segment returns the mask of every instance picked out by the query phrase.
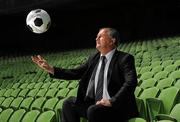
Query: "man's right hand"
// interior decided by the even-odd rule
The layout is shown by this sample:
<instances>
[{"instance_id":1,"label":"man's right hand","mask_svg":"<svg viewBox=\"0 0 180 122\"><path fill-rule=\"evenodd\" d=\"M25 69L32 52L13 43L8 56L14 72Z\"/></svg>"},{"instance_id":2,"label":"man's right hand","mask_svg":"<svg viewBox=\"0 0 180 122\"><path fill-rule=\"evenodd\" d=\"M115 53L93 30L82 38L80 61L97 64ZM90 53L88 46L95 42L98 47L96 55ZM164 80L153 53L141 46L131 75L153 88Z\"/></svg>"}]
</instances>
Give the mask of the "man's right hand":
<instances>
[{"instance_id":1,"label":"man's right hand","mask_svg":"<svg viewBox=\"0 0 180 122\"><path fill-rule=\"evenodd\" d=\"M31 56L32 61L38 65L39 67L52 74L54 74L54 68L47 63L47 62L42 56L38 55L36 56Z\"/></svg>"}]
</instances>

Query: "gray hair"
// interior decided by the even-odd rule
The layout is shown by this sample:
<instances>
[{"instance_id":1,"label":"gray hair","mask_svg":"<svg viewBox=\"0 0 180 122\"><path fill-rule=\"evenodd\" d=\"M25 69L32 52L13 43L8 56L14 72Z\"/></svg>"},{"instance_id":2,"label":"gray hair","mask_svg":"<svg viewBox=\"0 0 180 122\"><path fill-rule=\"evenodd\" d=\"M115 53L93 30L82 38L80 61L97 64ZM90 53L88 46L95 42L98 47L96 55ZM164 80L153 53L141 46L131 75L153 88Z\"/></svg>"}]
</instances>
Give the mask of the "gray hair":
<instances>
[{"instance_id":1,"label":"gray hair","mask_svg":"<svg viewBox=\"0 0 180 122\"><path fill-rule=\"evenodd\" d=\"M107 28L102 28L99 30L103 29L107 29L108 31L108 35L112 38L114 38L116 42L115 43L116 46L118 46L120 41L120 36L119 32L115 29L114 28L106 27Z\"/></svg>"}]
</instances>

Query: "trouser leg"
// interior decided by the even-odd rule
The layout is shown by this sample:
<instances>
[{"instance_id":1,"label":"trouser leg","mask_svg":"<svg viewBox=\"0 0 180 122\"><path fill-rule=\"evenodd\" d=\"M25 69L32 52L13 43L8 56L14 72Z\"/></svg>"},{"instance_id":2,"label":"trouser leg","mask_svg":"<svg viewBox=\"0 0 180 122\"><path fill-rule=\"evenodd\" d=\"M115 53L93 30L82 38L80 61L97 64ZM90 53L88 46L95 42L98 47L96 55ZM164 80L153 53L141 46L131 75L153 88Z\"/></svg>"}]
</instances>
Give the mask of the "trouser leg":
<instances>
[{"instance_id":1,"label":"trouser leg","mask_svg":"<svg viewBox=\"0 0 180 122\"><path fill-rule=\"evenodd\" d=\"M87 108L86 105L83 105L79 106L75 104L76 98L77 97L71 97L67 99L66 99L63 104L61 114L61 118L62 122L80 122L80 117L85 117L86 119L87 114L86 116L86 112Z\"/></svg>"},{"instance_id":2,"label":"trouser leg","mask_svg":"<svg viewBox=\"0 0 180 122\"><path fill-rule=\"evenodd\" d=\"M112 108L113 107L108 107L101 105L91 105L87 110L87 114L88 122L125 122L121 113L119 113L119 111Z\"/></svg>"}]
</instances>

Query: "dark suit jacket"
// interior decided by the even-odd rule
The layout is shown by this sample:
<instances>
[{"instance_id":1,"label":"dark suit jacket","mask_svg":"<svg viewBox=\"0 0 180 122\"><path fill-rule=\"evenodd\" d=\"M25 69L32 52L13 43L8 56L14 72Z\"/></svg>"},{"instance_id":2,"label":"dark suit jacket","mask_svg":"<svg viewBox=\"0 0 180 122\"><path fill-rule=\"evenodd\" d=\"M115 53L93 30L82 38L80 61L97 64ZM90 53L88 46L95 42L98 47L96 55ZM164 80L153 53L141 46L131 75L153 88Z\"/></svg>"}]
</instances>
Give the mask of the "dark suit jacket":
<instances>
[{"instance_id":1,"label":"dark suit jacket","mask_svg":"<svg viewBox=\"0 0 180 122\"><path fill-rule=\"evenodd\" d=\"M137 77L134 62L134 57L131 55L127 53L119 51L116 50L113 56L109 67L107 79L108 87L108 92L111 98L112 107L116 108L121 110L124 115L123 116L128 119L133 117L138 116L138 112L135 99L134 92L137 85ZM90 57L86 63L77 68L73 69L69 69L55 68L54 66L55 72L53 76L51 74L51 77L55 77L57 78L69 80L76 79L81 79L79 82L79 86L76 103L79 104L83 103L87 101L88 102L86 98L86 93L87 89L93 70L98 62L100 57L100 53L99 52L94 55Z\"/></svg>"}]
</instances>

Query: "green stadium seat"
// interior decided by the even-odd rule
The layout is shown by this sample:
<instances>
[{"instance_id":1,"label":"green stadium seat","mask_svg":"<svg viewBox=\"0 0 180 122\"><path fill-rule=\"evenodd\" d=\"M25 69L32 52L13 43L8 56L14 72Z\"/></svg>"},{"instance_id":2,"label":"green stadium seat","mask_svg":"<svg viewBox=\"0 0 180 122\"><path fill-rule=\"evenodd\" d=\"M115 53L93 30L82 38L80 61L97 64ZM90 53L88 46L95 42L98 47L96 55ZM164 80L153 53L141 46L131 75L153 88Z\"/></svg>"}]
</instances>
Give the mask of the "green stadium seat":
<instances>
[{"instance_id":1,"label":"green stadium seat","mask_svg":"<svg viewBox=\"0 0 180 122\"><path fill-rule=\"evenodd\" d=\"M39 82L35 84L34 88L36 89L40 89L43 84L43 82Z\"/></svg>"},{"instance_id":2,"label":"green stadium seat","mask_svg":"<svg viewBox=\"0 0 180 122\"><path fill-rule=\"evenodd\" d=\"M48 82L44 83L41 87L41 89L48 89L51 84L51 82Z\"/></svg>"},{"instance_id":3,"label":"green stadium seat","mask_svg":"<svg viewBox=\"0 0 180 122\"><path fill-rule=\"evenodd\" d=\"M73 96L77 96L77 88L75 88L71 90L70 91L67 96L68 97Z\"/></svg>"},{"instance_id":4,"label":"green stadium seat","mask_svg":"<svg viewBox=\"0 0 180 122\"><path fill-rule=\"evenodd\" d=\"M153 73L151 72L146 72L142 74L140 78L140 80L144 81L145 80L149 79L153 77Z\"/></svg>"},{"instance_id":5,"label":"green stadium seat","mask_svg":"<svg viewBox=\"0 0 180 122\"><path fill-rule=\"evenodd\" d=\"M29 83L27 86L28 89L33 89L36 83L32 82L34 83Z\"/></svg>"},{"instance_id":6,"label":"green stadium seat","mask_svg":"<svg viewBox=\"0 0 180 122\"><path fill-rule=\"evenodd\" d=\"M144 66L146 67L142 67L140 71L140 74L144 74L143 73L151 71L152 67L150 66Z\"/></svg>"},{"instance_id":7,"label":"green stadium seat","mask_svg":"<svg viewBox=\"0 0 180 122\"><path fill-rule=\"evenodd\" d=\"M136 97L139 97L140 95L143 91L143 89L141 87L137 86L134 93Z\"/></svg>"},{"instance_id":8,"label":"green stadium seat","mask_svg":"<svg viewBox=\"0 0 180 122\"><path fill-rule=\"evenodd\" d=\"M15 89L19 88L20 84L19 82L17 83L16 83L11 87L14 89Z\"/></svg>"},{"instance_id":9,"label":"green stadium seat","mask_svg":"<svg viewBox=\"0 0 180 122\"><path fill-rule=\"evenodd\" d=\"M36 120L40 113L38 110L32 110L28 112L24 115L24 116L22 120L22 122L36 122Z\"/></svg>"},{"instance_id":10,"label":"green stadium seat","mask_svg":"<svg viewBox=\"0 0 180 122\"><path fill-rule=\"evenodd\" d=\"M4 109L8 108L14 99L13 97L9 97L5 99L0 106L0 107Z\"/></svg>"},{"instance_id":11,"label":"green stadium seat","mask_svg":"<svg viewBox=\"0 0 180 122\"><path fill-rule=\"evenodd\" d=\"M155 74L159 72L163 71L163 67L159 65L154 67L153 67L151 71L154 75Z\"/></svg>"},{"instance_id":12,"label":"green stadium seat","mask_svg":"<svg viewBox=\"0 0 180 122\"><path fill-rule=\"evenodd\" d=\"M161 65L161 61L152 61L151 64L152 67L160 66Z\"/></svg>"},{"instance_id":13,"label":"green stadium seat","mask_svg":"<svg viewBox=\"0 0 180 122\"><path fill-rule=\"evenodd\" d=\"M27 97L35 97L38 92L39 92L39 89L35 88L33 89L31 89L27 95Z\"/></svg>"},{"instance_id":14,"label":"green stadium seat","mask_svg":"<svg viewBox=\"0 0 180 122\"><path fill-rule=\"evenodd\" d=\"M162 64L163 67L166 67L173 64L174 61L172 60L165 60L167 61L163 61Z\"/></svg>"},{"instance_id":15,"label":"green stadium seat","mask_svg":"<svg viewBox=\"0 0 180 122\"><path fill-rule=\"evenodd\" d=\"M180 78L175 84L174 86L180 89Z\"/></svg>"},{"instance_id":16,"label":"green stadium seat","mask_svg":"<svg viewBox=\"0 0 180 122\"><path fill-rule=\"evenodd\" d=\"M24 89L28 86L29 83L22 83L19 88Z\"/></svg>"},{"instance_id":17,"label":"green stadium seat","mask_svg":"<svg viewBox=\"0 0 180 122\"><path fill-rule=\"evenodd\" d=\"M168 114L159 114L156 116L156 120L158 121L163 120L169 120L175 122L180 122L180 103L179 103L175 105L168 116Z\"/></svg>"},{"instance_id":18,"label":"green stadium seat","mask_svg":"<svg viewBox=\"0 0 180 122\"><path fill-rule=\"evenodd\" d=\"M42 109L45 111L48 110L52 110L56 107L55 106L59 100L58 98L50 98L52 99L48 99L45 103Z\"/></svg>"},{"instance_id":19,"label":"green stadium seat","mask_svg":"<svg viewBox=\"0 0 180 122\"><path fill-rule=\"evenodd\" d=\"M45 95L45 97L50 98L54 97L58 91L58 89L56 88L52 88L54 89L49 89Z\"/></svg>"},{"instance_id":20,"label":"green stadium seat","mask_svg":"<svg viewBox=\"0 0 180 122\"><path fill-rule=\"evenodd\" d=\"M168 71L166 72L170 73L176 70L177 68L177 66L173 64L171 65L170 65L164 68L164 71Z\"/></svg>"},{"instance_id":21,"label":"green stadium seat","mask_svg":"<svg viewBox=\"0 0 180 122\"><path fill-rule=\"evenodd\" d=\"M154 78L158 81L162 79L164 79L168 77L168 72L166 71L162 71L158 72L158 73L154 75Z\"/></svg>"},{"instance_id":22,"label":"green stadium seat","mask_svg":"<svg viewBox=\"0 0 180 122\"><path fill-rule=\"evenodd\" d=\"M0 106L1 104L5 99L5 97L0 97Z\"/></svg>"},{"instance_id":23,"label":"green stadium seat","mask_svg":"<svg viewBox=\"0 0 180 122\"><path fill-rule=\"evenodd\" d=\"M69 83L69 81L64 81L62 82L61 82L58 88L67 88L67 87Z\"/></svg>"},{"instance_id":24,"label":"green stadium seat","mask_svg":"<svg viewBox=\"0 0 180 122\"><path fill-rule=\"evenodd\" d=\"M4 109L0 108L0 115L1 113L3 110Z\"/></svg>"},{"instance_id":25,"label":"green stadium seat","mask_svg":"<svg viewBox=\"0 0 180 122\"><path fill-rule=\"evenodd\" d=\"M77 81L71 81L69 85L68 84L67 88L72 89L76 88L78 86L79 82Z\"/></svg>"},{"instance_id":26,"label":"green stadium seat","mask_svg":"<svg viewBox=\"0 0 180 122\"><path fill-rule=\"evenodd\" d=\"M6 90L3 96L6 97L10 97L10 96L13 91L13 89L10 89Z\"/></svg>"},{"instance_id":27,"label":"green stadium seat","mask_svg":"<svg viewBox=\"0 0 180 122\"><path fill-rule=\"evenodd\" d=\"M129 122L147 122L145 119L141 118L133 118L129 120L127 121Z\"/></svg>"},{"instance_id":28,"label":"green stadium seat","mask_svg":"<svg viewBox=\"0 0 180 122\"><path fill-rule=\"evenodd\" d=\"M164 106L164 110L165 114L169 114L171 110L174 106L175 104L179 102L180 97L180 93L178 88L172 86L172 87L167 88L162 90L161 91L160 96L159 94L158 99L162 100Z\"/></svg>"},{"instance_id":29,"label":"green stadium seat","mask_svg":"<svg viewBox=\"0 0 180 122\"><path fill-rule=\"evenodd\" d=\"M13 91L12 92L10 96L15 97L17 97L19 93L19 92L22 90L18 88Z\"/></svg>"},{"instance_id":30,"label":"green stadium seat","mask_svg":"<svg viewBox=\"0 0 180 122\"><path fill-rule=\"evenodd\" d=\"M136 103L138 108L139 116L144 119L147 120L147 110L145 106L144 101L142 99L136 98ZM62 108L62 105L61 106Z\"/></svg>"},{"instance_id":31,"label":"green stadium seat","mask_svg":"<svg viewBox=\"0 0 180 122\"><path fill-rule=\"evenodd\" d=\"M171 72L171 74L169 74L169 77L175 79L176 80L180 79L180 70L175 71Z\"/></svg>"},{"instance_id":32,"label":"green stadium seat","mask_svg":"<svg viewBox=\"0 0 180 122\"><path fill-rule=\"evenodd\" d=\"M14 112L12 108L7 108L9 109L3 110L0 114L0 122L10 122L8 121L12 114Z\"/></svg>"},{"instance_id":33,"label":"green stadium seat","mask_svg":"<svg viewBox=\"0 0 180 122\"><path fill-rule=\"evenodd\" d=\"M164 113L164 109L163 102L160 100L153 98L147 98L145 102L146 102L147 112L147 116L149 117L147 117L149 122L154 122L155 120L156 115L163 113Z\"/></svg>"},{"instance_id":34,"label":"green stadium seat","mask_svg":"<svg viewBox=\"0 0 180 122\"><path fill-rule=\"evenodd\" d=\"M157 80L153 78L149 78L151 79L144 80L140 86L141 88L146 89L147 88L156 86L157 82Z\"/></svg>"},{"instance_id":35,"label":"green stadium seat","mask_svg":"<svg viewBox=\"0 0 180 122\"><path fill-rule=\"evenodd\" d=\"M51 89L52 88L58 88L58 87L60 83L61 82L57 81L53 83L52 82L49 88Z\"/></svg>"},{"instance_id":36,"label":"green stadium seat","mask_svg":"<svg viewBox=\"0 0 180 122\"><path fill-rule=\"evenodd\" d=\"M0 96L3 96L6 91L6 89L1 89L0 92Z\"/></svg>"},{"instance_id":37,"label":"green stadium seat","mask_svg":"<svg viewBox=\"0 0 180 122\"><path fill-rule=\"evenodd\" d=\"M56 116L54 111L47 111L42 113L41 113L37 119L37 121L35 122L58 122L56 120Z\"/></svg>"},{"instance_id":38,"label":"green stadium seat","mask_svg":"<svg viewBox=\"0 0 180 122\"><path fill-rule=\"evenodd\" d=\"M160 92L160 90L159 89L155 87L151 87L151 88L144 89L140 96L139 97L140 99L144 99L145 100L147 98L154 98L158 96Z\"/></svg>"},{"instance_id":39,"label":"green stadium seat","mask_svg":"<svg viewBox=\"0 0 180 122\"><path fill-rule=\"evenodd\" d=\"M45 96L46 93L48 89L40 89L36 95L36 97L41 97Z\"/></svg>"},{"instance_id":40,"label":"green stadium seat","mask_svg":"<svg viewBox=\"0 0 180 122\"><path fill-rule=\"evenodd\" d=\"M163 79L159 81L158 82L157 86L155 86L161 90L166 88L169 87L173 86L174 82L175 81L171 78L167 78Z\"/></svg>"},{"instance_id":41,"label":"green stadium seat","mask_svg":"<svg viewBox=\"0 0 180 122\"><path fill-rule=\"evenodd\" d=\"M11 104L10 107L12 107L14 110L19 108L20 105L23 100L23 97L18 97L14 99Z\"/></svg>"},{"instance_id":42,"label":"green stadium seat","mask_svg":"<svg viewBox=\"0 0 180 122\"><path fill-rule=\"evenodd\" d=\"M23 117L26 112L26 110L24 109L20 109L16 111L11 115L11 116L8 122L20 122L21 121Z\"/></svg>"},{"instance_id":43,"label":"green stadium seat","mask_svg":"<svg viewBox=\"0 0 180 122\"><path fill-rule=\"evenodd\" d=\"M20 109L21 108L28 110L29 110L30 106L34 99L33 97L28 97L24 99L20 105Z\"/></svg>"},{"instance_id":44,"label":"green stadium seat","mask_svg":"<svg viewBox=\"0 0 180 122\"><path fill-rule=\"evenodd\" d=\"M179 60L177 60L173 63L178 67L180 67L180 58Z\"/></svg>"},{"instance_id":45,"label":"green stadium seat","mask_svg":"<svg viewBox=\"0 0 180 122\"><path fill-rule=\"evenodd\" d=\"M23 89L19 92L18 96L21 97L26 97L27 93L28 95L29 89Z\"/></svg>"},{"instance_id":46,"label":"green stadium seat","mask_svg":"<svg viewBox=\"0 0 180 122\"><path fill-rule=\"evenodd\" d=\"M42 106L43 106L46 100L46 98L44 97L40 97L36 99L32 102L30 109L33 109L42 110Z\"/></svg>"},{"instance_id":47,"label":"green stadium seat","mask_svg":"<svg viewBox=\"0 0 180 122\"><path fill-rule=\"evenodd\" d=\"M56 97L59 97L57 98L61 99L65 97L66 97L67 93L68 95L69 89L68 88L64 88L60 90L59 90L57 94L56 93Z\"/></svg>"}]
</instances>

